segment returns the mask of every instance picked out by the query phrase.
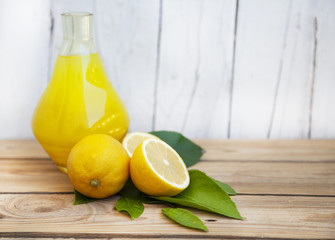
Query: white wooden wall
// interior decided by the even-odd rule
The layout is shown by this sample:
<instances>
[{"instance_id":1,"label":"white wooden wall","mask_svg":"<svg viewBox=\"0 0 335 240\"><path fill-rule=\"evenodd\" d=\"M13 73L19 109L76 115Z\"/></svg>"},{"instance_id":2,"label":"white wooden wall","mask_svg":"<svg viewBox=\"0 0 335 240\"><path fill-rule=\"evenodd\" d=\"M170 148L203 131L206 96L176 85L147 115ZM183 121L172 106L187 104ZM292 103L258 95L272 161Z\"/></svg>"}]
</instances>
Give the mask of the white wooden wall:
<instances>
[{"instance_id":1,"label":"white wooden wall","mask_svg":"<svg viewBox=\"0 0 335 240\"><path fill-rule=\"evenodd\" d=\"M335 1L329 0L155 0L0 0L0 138L31 138L30 120L35 106L48 82L62 39L60 13L70 11L87 11L95 13L95 40L111 82L125 103L131 118L131 130L146 131L165 129L179 131L193 138L335 138Z\"/></svg>"}]
</instances>

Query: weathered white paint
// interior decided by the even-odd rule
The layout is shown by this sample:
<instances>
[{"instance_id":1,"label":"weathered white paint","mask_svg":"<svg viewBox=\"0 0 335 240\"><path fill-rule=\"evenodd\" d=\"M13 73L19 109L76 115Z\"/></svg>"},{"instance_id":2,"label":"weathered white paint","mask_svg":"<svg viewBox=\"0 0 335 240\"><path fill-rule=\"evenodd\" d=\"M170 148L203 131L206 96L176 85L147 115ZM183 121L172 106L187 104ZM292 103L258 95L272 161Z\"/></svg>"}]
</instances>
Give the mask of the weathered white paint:
<instances>
[{"instance_id":1,"label":"weathered white paint","mask_svg":"<svg viewBox=\"0 0 335 240\"><path fill-rule=\"evenodd\" d=\"M47 83L49 34L50 30L49 2L44 0L33 0L29 1L21 0L13 0L9 1L0 1L0 138L22 138L33 137L30 126L32 113Z\"/></svg>"},{"instance_id":2,"label":"weathered white paint","mask_svg":"<svg viewBox=\"0 0 335 240\"><path fill-rule=\"evenodd\" d=\"M333 66L335 61L335 1L325 0L290 1L246 0L147 0L135 1L117 0L113 1L101 0L61 0L41 1L5 0L0 2L0 138L31 138L30 121L33 110L49 79L62 39L60 13L71 11L89 11L95 14L95 40L110 80L125 103L131 118L131 130L145 131L165 129L180 131L192 138L335 138L335 70Z\"/></svg>"},{"instance_id":3,"label":"weathered white paint","mask_svg":"<svg viewBox=\"0 0 335 240\"><path fill-rule=\"evenodd\" d=\"M315 67L315 77L313 97L312 108L312 113L311 124L312 122L311 135L312 138L335 138L335 40L335 2L331 0L326 1L321 1L316 5L317 21L317 47Z\"/></svg>"},{"instance_id":4,"label":"weathered white paint","mask_svg":"<svg viewBox=\"0 0 335 240\"><path fill-rule=\"evenodd\" d=\"M283 47L281 50L281 56L279 60L279 65L276 92L274 98L274 102L272 111L273 115L272 124L270 123L268 135L273 138L280 138L284 137L291 138L307 138L310 131L310 122L309 122L311 111L310 106L311 92L313 80L313 74L314 64L313 64L315 45L315 27L314 23L317 16L315 10L317 1L292 1L290 4L289 16L286 20L285 36L283 40Z\"/></svg>"},{"instance_id":5,"label":"weathered white paint","mask_svg":"<svg viewBox=\"0 0 335 240\"><path fill-rule=\"evenodd\" d=\"M286 35L286 22L289 16L291 1L271 1L265 0L249 1L245 0L239 2L237 33L236 39L235 66L233 86L231 125L230 136L233 138L266 138L270 122L272 108L280 64L280 60L282 56L283 43Z\"/></svg>"},{"instance_id":6,"label":"weathered white paint","mask_svg":"<svg viewBox=\"0 0 335 240\"><path fill-rule=\"evenodd\" d=\"M112 84L125 104L130 117L130 131L152 131L152 125L154 98L154 89L158 33L159 11L159 1L155 0L119 1L113 1L104 0L96 2L96 16L95 20L97 24L96 32L98 37L97 45L106 70Z\"/></svg>"},{"instance_id":7,"label":"weathered white paint","mask_svg":"<svg viewBox=\"0 0 335 240\"><path fill-rule=\"evenodd\" d=\"M232 69L232 60L233 52L236 2L232 1L213 0L209 1L203 0L192 1L186 0L174 0L172 1L164 1L162 13L162 26L156 99L155 120L155 129L165 129L183 132L188 136L196 138L207 137L223 138L227 137L227 129L229 113L229 93Z\"/></svg>"}]
</instances>

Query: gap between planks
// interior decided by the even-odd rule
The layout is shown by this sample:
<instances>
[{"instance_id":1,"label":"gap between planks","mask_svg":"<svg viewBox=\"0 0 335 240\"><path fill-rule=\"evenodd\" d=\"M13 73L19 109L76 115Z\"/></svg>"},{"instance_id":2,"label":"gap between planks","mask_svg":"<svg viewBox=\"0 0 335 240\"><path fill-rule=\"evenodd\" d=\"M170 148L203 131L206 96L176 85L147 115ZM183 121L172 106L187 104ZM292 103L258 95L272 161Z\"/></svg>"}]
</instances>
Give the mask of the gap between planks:
<instances>
[{"instance_id":1,"label":"gap between planks","mask_svg":"<svg viewBox=\"0 0 335 240\"><path fill-rule=\"evenodd\" d=\"M219 162L235 163L234 162L246 163L251 162L256 160L253 159L246 159L242 160L236 159L214 159L216 160L203 158L199 160L199 163L202 163L207 162L205 163L214 162L212 163ZM323 161L318 160L312 161L313 160L305 161L301 160L297 160L291 159L293 160L287 160L283 159L283 160L278 159L277 161L283 163L304 163L313 164L324 163L335 163L335 159L333 160L321 160ZM28 160L39 161L52 161L52 159L50 158L14 158L0 157L0 161L17 160L25 160L30 161ZM273 160L257 160L255 161L259 163L266 163L273 162Z\"/></svg>"},{"instance_id":2,"label":"gap between planks","mask_svg":"<svg viewBox=\"0 0 335 240\"><path fill-rule=\"evenodd\" d=\"M205 235L198 235L194 236L190 235L166 235L162 234L151 236L153 235L144 235L116 234L100 234L88 233L84 234L80 233L74 233L62 234L50 232L49 233L39 232L24 232L20 233L14 232L4 232L0 234L1 240L12 240L13 237L17 240L26 239L30 239L53 240L65 240L74 239L81 240L79 239L102 240L118 240L147 239L155 240L170 239L223 239L246 240L256 240L261 238L259 237L249 237L227 236L215 235L209 236ZM262 237L261 240L297 240L297 238L283 238ZM298 238L300 240L309 240L311 239L305 238ZM322 240L335 240L332 238L326 239L326 238Z\"/></svg>"},{"instance_id":3,"label":"gap between planks","mask_svg":"<svg viewBox=\"0 0 335 240\"><path fill-rule=\"evenodd\" d=\"M238 192L237 195L244 196L266 196L291 197L314 197L319 198L317 197L324 198L330 198L335 197L335 195L318 195L298 194L274 194L268 193L270 194L264 193L244 193ZM29 194L42 195L67 195L74 194L74 192L0 192L0 195L21 195L19 194L25 195ZM121 195L115 194L116 196L120 196Z\"/></svg>"}]
</instances>

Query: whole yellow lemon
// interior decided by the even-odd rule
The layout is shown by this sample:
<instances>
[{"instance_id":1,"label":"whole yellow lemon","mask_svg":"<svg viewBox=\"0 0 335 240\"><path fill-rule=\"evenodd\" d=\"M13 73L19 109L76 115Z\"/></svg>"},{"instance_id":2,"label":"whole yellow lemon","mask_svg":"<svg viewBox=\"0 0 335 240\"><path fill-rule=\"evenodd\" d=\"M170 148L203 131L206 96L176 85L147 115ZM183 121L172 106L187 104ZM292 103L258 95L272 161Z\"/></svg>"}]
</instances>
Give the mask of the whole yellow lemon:
<instances>
[{"instance_id":1,"label":"whole yellow lemon","mask_svg":"<svg viewBox=\"0 0 335 240\"><path fill-rule=\"evenodd\" d=\"M123 147L121 143L112 137L104 134L94 134L86 137L79 141L72 149L68 157L67 165L68 175L72 184L77 191L89 197L96 198L105 198L114 194L115 194L121 190L129 177L129 169L130 159L126 151Z\"/></svg>"}]
</instances>

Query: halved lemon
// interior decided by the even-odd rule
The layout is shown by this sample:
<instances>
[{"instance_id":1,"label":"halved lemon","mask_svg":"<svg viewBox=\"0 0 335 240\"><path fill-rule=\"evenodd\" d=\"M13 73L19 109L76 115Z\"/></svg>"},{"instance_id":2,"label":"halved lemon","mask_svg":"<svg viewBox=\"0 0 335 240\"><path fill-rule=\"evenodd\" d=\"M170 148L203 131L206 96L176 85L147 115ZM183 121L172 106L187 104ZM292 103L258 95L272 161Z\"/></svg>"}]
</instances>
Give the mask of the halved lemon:
<instances>
[{"instance_id":1,"label":"halved lemon","mask_svg":"<svg viewBox=\"0 0 335 240\"><path fill-rule=\"evenodd\" d=\"M147 139L138 146L134 152L130 164L130 173L132 181L139 190L149 195L156 196L173 196L184 190L189 184L190 180L188 171L184 162L182 159L174 149L160 139Z\"/></svg>"},{"instance_id":2,"label":"halved lemon","mask_svg":"<svg viewBox=\"0 0 335 240\"><path fill-rule=\"evenodd\" d=\"M131 157L136 148L144 141L148 139L159 139L159 138L151 134L143 132L131 132L133 133L128 133L125 137L122 142L123 147L125 148L129 156Z\"/></svg>"}]
</instances>

